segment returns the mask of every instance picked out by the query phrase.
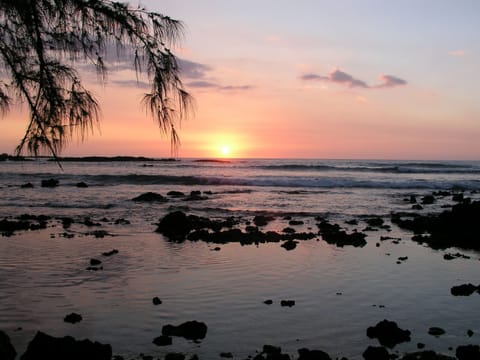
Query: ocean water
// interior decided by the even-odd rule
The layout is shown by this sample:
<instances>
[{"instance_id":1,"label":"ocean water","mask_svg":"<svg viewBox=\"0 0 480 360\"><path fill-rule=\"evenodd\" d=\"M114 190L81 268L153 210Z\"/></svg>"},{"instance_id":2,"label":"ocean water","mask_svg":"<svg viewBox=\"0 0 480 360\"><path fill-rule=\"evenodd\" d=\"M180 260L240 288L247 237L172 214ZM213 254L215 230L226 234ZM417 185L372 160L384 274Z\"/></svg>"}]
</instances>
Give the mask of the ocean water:
<instances>
[{"instance_id":1,"label":"ocean water","mask_svg":"<svg viewBox=\"0 0 480 360\"><path fill-rule=\"evenodd\" d=\"M219 161L184 159L179 161L63 162L63 171L53 162L41 159L27 162L0 162L0 219L29 214L51 216L46 230L16 232L13 236L0 237L0 329L7 332L20 354L38 330L57 336L71 335L79 339L88 338L112 345L114 353L128 358L143 353L159 358L172 351L196 354L202 359L218 359L221 352L232 352L238 360L253 354L265 344L277 345L294 357L298 348L322 349L334 357L359 358L368 345L378 345L377 341L366 336L366 329L384 319L396 321L400 327L411 331L412 342L397 345L391 352L415 351L418 342L426 343L426 348L452 355L456 346L480 342L480 295L456 298L450 294L450 287L469 282L478 283L480 254L456 249L437 251L410 241L411 234L389 223L391 212L412 211L408 199L412 194L419 198L438 190L459 191L474 199L480 198L480 162L254 159ZM367 218L380 217L392 228L366 232L367 245L361 248L329 246L319 235L314 240L300 241L295 251L286 251L277 243L243 246L233 243L220 246L220 251L213 251L216 245L199 242L172 243L155 231L157 222L168 213L175 210L211 218L235 217L243 227L256 215L267 214L276 218L261 230L281 231L288 226L287 216L305 223L294 227L299 231L318 232L317 217L325 217L349 231L365 229ZM176 337L172 346L158 347L151 343L165 324L177 324L191 320L204 321L208 327L207 337L198 343ZM171 197L164 203L133 202L132 198L149 191L167 196L168 191L201 191L206 198L197 202ZM440 196L434 204L424 206L420 213L437 213L452 204L451 196ZM82 314L84 320L74 325L63 322L63 317L72 311ZM103 271L86 271L90 258L102 259ZM471 258L444 261L444 253L459 251ZM40 181L52 178L60 180L57 188L41 188ZM431 326L443 327L447 333L439 338L427 334ZM62 217L75 219L70 229L62 229ZM283 299L295 300L295 306L288 308L279 306ZM100 239L91 234L96 230L106 230L108 235ZM117 249L119 254L102 258L102 252ZM155 295L164 302L157 307L151 303ZM86 217L101 226L85 226ZM87 182L88 188L75 187L78 182ZM380 241L382 235L400 240ZM264 305L265 299L273 299L273 305ZM25 183L32 183L34 188L22 188ZM467 330L473 330L475 334L468 338ZM120 218L129 222L114 224Z\"/></svg>"}]
</instances>

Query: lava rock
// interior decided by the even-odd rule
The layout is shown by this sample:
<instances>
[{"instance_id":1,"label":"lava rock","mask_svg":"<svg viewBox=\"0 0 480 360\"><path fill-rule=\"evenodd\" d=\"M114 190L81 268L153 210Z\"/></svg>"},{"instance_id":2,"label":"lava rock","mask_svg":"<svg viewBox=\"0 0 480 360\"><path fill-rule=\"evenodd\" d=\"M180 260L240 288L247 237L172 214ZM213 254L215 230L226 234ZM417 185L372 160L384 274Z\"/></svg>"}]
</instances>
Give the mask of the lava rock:
<instances>
[{"instance_id":1,"label":"lava rock","mask_svg":"<svg viewBox=\"0 0 480 360\"><path fill-rule=\"evenodd\" d=\"M182 192L178 191L170 191L167 193L167 197L168 196L176 198L180 197L184 197L186 195Z\"/></svg>"},{"instance_id":2,"label":"lava rock","mask_svg":"<svg viewBox=\"0 0 480 360\"><path fill-rule=\"evenodd\" d=\"M97 266L101 264L103 262L97 259L93 258L91 259L90 260L90 265L93 266Z\"/></svg>"},{"instance_id":3,"label":"lava rock","mask_svg":"<svg viewBox=\"0 0 480 360\"><path fill-rule=\"evenodd\" d=\"M367 330L367 336L370 338L377 338L381 345L386 347L391 348L400 343L410 341L410 331L399 328L395 322L384 319L378 323L373 327L369 327Z\"/></svg>"},{"instance_id":4,"label":"lava rock","mask_svg":"<svg viewBox=\"0 0 480 360\"><path fill-rule=\"evenodd\" d=\"M368 346L368 348L364 351L362 355L365 360L390 360L390 355L387 349L383 347L378 347Z\"/></svg>"},{"instance_id":5,"label":"lava rock","mask_svg":"<svg viewBox=\"0 0 480 360\"><path fill-rule=\"evenodd\" d=\"M269 299L268 299L264 301L264 304L269 305L273 304L273 300Z\"/></svg>"},{"instance_id":6,"label":"lava rock","mask_svg":"<svg viewBox=\"0 0 480 360\"><path fill-rule=\"evenodd\" d=\"M21 357L22 360L40 360L44 359L55 360L63 360L67 359L72 360L83 360L87 359L98 360L110 360L112 356L112 347L108 344L102 344L97 342L93 342L87 339L83 340L76 340L72 337L68 336L61 338L54 337L39 331L28 345L26 352Z\"/></svg>"},{"instance_id":7,"label":"lava rock","mask_svg":"<svg viewBox=\"0 0 480 360\"><path fill-rule=\"evenodd\" d=\"M76 187L81 188L88 188L88 185L84 182L78 182L76 185Z\"/></svg>"},{"instance_id":8,"label":"lava rock","mask_svg":"<svg viewBox=\"0 0 480 360\"><path fill-rule=\"evenodd\" d=\"M70 313L64 317L64 322L66 322L74 324L78 322L82 321L82 317L80 314L74 313Z\"/></svg>"},{"instance_id":9,"label":"lava rock","mask_svg":"<svg viewBox=\"0 0 480 360\"><path fill-rule=\"evenodd\" d=\"M114 249L112 250L107 252L103 252L102 255L106 257L108 257L119 253L120 252L116 249Z\"/></svg>"},{"instance_id":10,"label":"lava rock","mask_svg":"<svg viewBox=\"0 0 480 360\"><path fill-rule=\"evenodd\" d=\"M233 358L233 354L230 352L221 352L220 355L221 358Z\"/></svg>"},{"instance_id":11,"label":"lava rock","mask_svg":"<svg viewBox=\"0 0 480 360\"><path fill-rule=\"evenodd\" d=\"M331 360L331 357L325 352L321 350L310 350L306 348L302 348L297 350L299 355L298 360Z\"/></svg>"},{"instance_id":12,"label":"lava rock","mask_svg":"<svg viewBox=\"0 0 480 360\"><path fill-rule=\"evenodd\" d=\"M169 200L160 194L152 192L148 192L140 195L132 199L132 201L141 202L166 202Z\"/></svg>"},{"instance_id":13,"label":"lava rock","mask_svg":"<svg viewBox=\"0 0 480 360\"><path fill-rule=\"evenodd\" d=\"M14 360L17 354L15 349L11 343L9 336L4 332L0 330L0 359L5 360Z\"/></svg>"},{"instance_id":14,"label":"lava rock","mask_svg":"<svg viewBox=\"0 0 480 360\"><path fill-rule=\"evenodd\" d=\"M463 346L458 346L456 350L456 357L460 360L476 360L480 359L480 346L478 345L465 345Z\"/></svg>"},{"instance_id":15,"label":"lava rock","mask_svg":"<svg viewBox=\"0 0 480 360\"><path fill-rule=\"evenodd\" d=\"M428 334L437 337L442 335L445 334L445 330L441 328L437 327L430 327L428 331Z\"/></svg>"},{"instance_id":16,"label":"lava rock","mask_svg":"<svg viewBox=\"0 0 480 360\"><path fill-rule=\"evenodd\" d=\"M41 187L45 187L50 188L57 187L59 184L59 180L51 178L52 179L42 180L41 183Z\"/></svg>"},{"instance_id":17,"label":"lava rock","mask_svg":"<svg viewBox=\"0 0 480 360\"><path fill-rule=\"evenodd\" d=\"M295 305L295 301L293 300L281 300L281 306L284 307L293 307Z\"/></svg>"},{"instance_id":18,"label":"lava rock","mask_svg":"<svg viewBox=\"0 0 480 360\"><path fill-rule=\"evenodd\" d=\"M262 215L258 215L254 217L253 221L256 226L264 226L275 219L275 218L271 216Z\"/></svg>"},{"instance_id":19,"label":"lava rock","mask_svg":"<svg viewBox=\"0 0 480 360\"><path fill-rule=\"evenodd\" d=\"M454 296L469 296L473 294L476 290L477 292L480 290L480 286L476 286L470 283L466 284L464 284L456 286L451 287L451 294Z\"/></svg>"},{"instance_id":20,"label":"lava rock","mask_svg":"<svg viewBox=\"0 0 480 360\"><path fill-rule=\"evenodd\" d=\"M296 247L298 242L293 240L288 240L282 244L281 247L285 248L287 251L294 250Z\"/></svg>"},{"instance_id":21,"label":"lava rock","mask_svg":"<svg viewBox=\"0 0 480 360\"><path fill-rule=\"evenodd\" d=\"M162 330L162 334L166 336L172 336L183 337L189 340L196 340L205 338L207 331L207 326L205 323L196 321L189 321L181 324L177 326L171 325L170 324L163 326Z\"/></svg>"},{"instance_id":22,"label":"lava rock","mask_svg":"<svg viewBox=\"0 0 480 360\"><path fill-rule=\"evenodd\" d=\"M183 353L170 353L166 354L164 359L167 360L185 360L186 357L185 356Z\"/></svg>"},{"instance_id":23,"label":"lava rock","mask_svg":"<svg viewBox=\"0 0 480 360\"><path fill-rule=\"evenodd\" d=\"M440 354L435 353L437 352L431 351L420 351L422 352L417 352L406 354L400 359L403 360L456 360L456 358Z\"/></svg>"},{"instance_id":24,"label":"lava rock","mask_svg":"<svg viewBox=\"0 0 480 360\"><path fill-rule=\"evenodd\" d=\"M158 346L167 346L172 345L172 338L169 336L162 335L157 337L151 342L154 344Z\"/></svg>"},{"instance_id":25,"label":"lava rock","mask_svg":"<svg viewBox=\"0 0 480 360\"><path fill-rule=\"evenodd\" d=\"M158 305L162 304L162 302L160 298L158 297L154 297L152 300L152 301L154 305Z\"/></svg>"},{"instance_id":26,"label":"lava rock","mask_svg":"<svg viewBox=\"0 0 480 360\"><path fill-rule=\"evenodd\" d=\"M31 183L30 182L20 185L20 188L32 188L35 186Z\"/></svg>"}]
</instances>

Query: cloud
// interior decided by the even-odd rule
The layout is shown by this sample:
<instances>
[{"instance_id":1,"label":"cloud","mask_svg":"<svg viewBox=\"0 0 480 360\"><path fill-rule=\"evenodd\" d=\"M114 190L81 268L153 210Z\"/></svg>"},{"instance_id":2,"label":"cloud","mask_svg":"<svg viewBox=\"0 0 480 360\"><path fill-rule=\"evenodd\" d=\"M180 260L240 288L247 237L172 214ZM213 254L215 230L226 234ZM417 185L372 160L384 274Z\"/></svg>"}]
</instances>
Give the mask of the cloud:
<instances>
[{"instance_id":1,"label":"cloud","mask_svg":"<svg viewBox=\"0 0 480 360\"><path fill-rule=\"evenodd\" d=\"M223 91L246 91L254 88L253 86L249 85L231 86L233 85L226 86L222 86L216 83L208 81L198 80L199 81L194 81L187 83L187 87L193 88L206 89L215 89Z\"/></svg>"},{"instance_id":2,"label":"cloud","mask_svg":"<svg viewBox=\"0 0 480 360\"><path fill-rule=\"evenodd\" d=\"M346 72L336 69L328 74L324 75L313 73L307 73L300 76L300 79L306 81L314 81L335 83L339 84L344 85L350 88L364 88L368 89L379 88L392 88L398 86L406 85L408 83L406 81L398 77L391 75L380 75L380 79L382 83L375 85L369 85L364 81L354 77Z\"/></svg>"},{"instance_id":3,"label":"cloud","mask_svg":"<svg viewBox=\"0 0 480 360\"><path fill-rule=\"evenodd\" d=\"M451 51L447 53L451 56L457 57L461 57L465 56L465 51L463 50L454 50L456 51Z\"/></svg>"},{"instance_id":4,"label":"cloud","mask_svg":"<svg viewBox=\"0 0 480 360\"><path fill-rule=\"evenodd\" d=\"M380 75L379 79L384 83L375 86L375 87L380 88L392 88L394 87L406 85L407 83L406 81L402 79L392 75Z\"/></svg>"},{"instance_id":5,"label":"cloud","mask_svg":"<svg viewBox=\"0 0 480 360\"><path fill-rule=\"evenodd\" d=\"M210 66L188 60L179 58L178 60L178 64L181 72L181 76L191 79L201 79L205 77L208 72L212 70Z\"/></svg>"}]
</instances>

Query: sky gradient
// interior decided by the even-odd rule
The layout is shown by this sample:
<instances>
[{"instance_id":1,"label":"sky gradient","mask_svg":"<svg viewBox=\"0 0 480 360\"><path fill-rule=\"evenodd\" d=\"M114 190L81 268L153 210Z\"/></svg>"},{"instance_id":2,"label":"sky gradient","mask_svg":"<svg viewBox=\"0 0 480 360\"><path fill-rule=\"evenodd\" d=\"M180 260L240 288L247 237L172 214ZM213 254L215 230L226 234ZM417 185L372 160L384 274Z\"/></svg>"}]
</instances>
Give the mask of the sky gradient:
<instances>
[{"instance_id":1,"label":"sky gradient","mask_svg":"<svg viewBox=\"0 0 480 360\"><path fill-rule=\"evenodd\" d=\"M335 158L404 159L480 159L480 21L480 0L420 0L390 1L376 0L300 1L144 0L142 4L150 10L159 12L184 22L186 35L174 52L179 58L185 87L195 98L195 113L179 127L181 142L179 157ZM102 107L101 127L82 143L72 142L61 155L138 155L165 157L170 155L170 141L161 135L154 121L148 117L140 105L143 89L135 80L134 72L113 66L105 86L98 85L94 74L85 73L84 80L95 93ZM27 124L24 113L13 111L1 120L0 152L12 153Z\"/></svg>"}]
</instances>

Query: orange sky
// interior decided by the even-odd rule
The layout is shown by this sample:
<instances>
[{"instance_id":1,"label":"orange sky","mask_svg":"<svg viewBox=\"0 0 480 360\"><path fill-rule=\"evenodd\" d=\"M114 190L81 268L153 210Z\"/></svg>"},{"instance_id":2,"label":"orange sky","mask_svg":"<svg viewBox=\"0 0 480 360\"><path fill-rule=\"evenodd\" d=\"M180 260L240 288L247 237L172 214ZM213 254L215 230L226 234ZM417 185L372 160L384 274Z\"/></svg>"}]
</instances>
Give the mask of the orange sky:
<instances>
[{"instance_id":1,"label":"orange sky","mask_svg":"<svg viewBox=\"0 0 480 360\"><path fill-rule=\"evenodd\" d=\"M478 99L480 53L478 45L480 30L475 14L480 13L480 3L473 1L406 1L394 3L373 1L301 1L295 2L265 0L260 3L252 1L232 2L181 0L159 1L142 1L148 8L184 21L186 28L185 39L176 53L184 62L183 82L196 101L195 114L182 123L180 157L245 157L423 159L480 159L480 110ZM83 143L72 142L62 155L140 155L158 157L170 157L169 140L161 135L154 121L148 118L140 104L143 88L122 84L119 80L134 79L133 73L112 71L105 87L98 85L93 74L85 74L84 78L99 99L103 113L101 127ZM12 153L26 126L25 114L14 110L1 120L0 152Z\"/></svg>"}]
</instances>

